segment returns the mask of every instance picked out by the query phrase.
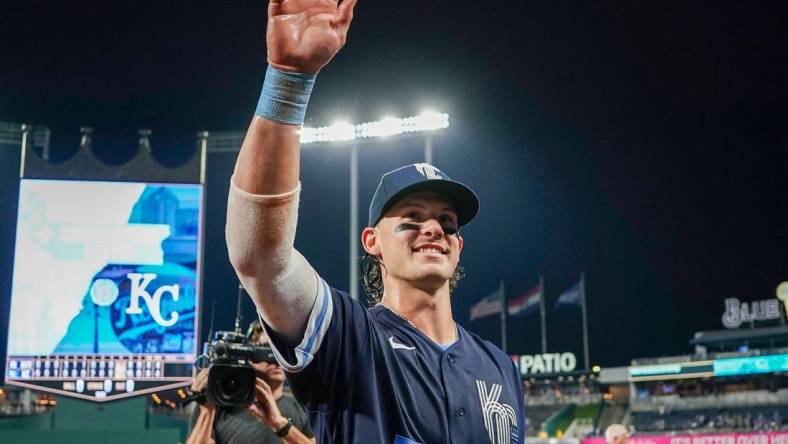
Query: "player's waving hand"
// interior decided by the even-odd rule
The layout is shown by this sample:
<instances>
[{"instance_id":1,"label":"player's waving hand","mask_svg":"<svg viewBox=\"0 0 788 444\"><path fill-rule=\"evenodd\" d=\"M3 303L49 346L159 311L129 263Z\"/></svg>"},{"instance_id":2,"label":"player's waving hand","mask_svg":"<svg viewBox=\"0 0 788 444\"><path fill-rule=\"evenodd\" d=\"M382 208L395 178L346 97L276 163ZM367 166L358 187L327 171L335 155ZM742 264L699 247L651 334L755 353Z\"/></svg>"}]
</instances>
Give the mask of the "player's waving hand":
<instances>
[{"instance_id":1,"label":"player's waving hand","mask_svg":"<svg viewBox=\"0 0 788 444\"><path fill-rule=\"evenodd\" d=\"M267 35L269 63L280 70L304 73L314 73L320 70L345 44L356 0L271 0L268 9L268 18Z\"/></svg>"}]
</instances>

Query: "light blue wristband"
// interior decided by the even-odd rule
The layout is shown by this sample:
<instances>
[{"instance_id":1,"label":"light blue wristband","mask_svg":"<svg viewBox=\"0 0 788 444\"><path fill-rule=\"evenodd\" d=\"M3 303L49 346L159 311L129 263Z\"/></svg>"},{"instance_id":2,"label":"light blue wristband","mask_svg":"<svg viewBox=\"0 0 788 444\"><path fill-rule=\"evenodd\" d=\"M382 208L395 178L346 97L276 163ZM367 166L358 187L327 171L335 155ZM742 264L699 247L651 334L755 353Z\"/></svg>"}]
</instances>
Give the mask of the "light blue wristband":
<instances>
[{"instance_id":1,"label":"light blue wristband","mask_svg":"<svg viewBox=\"0 0 788 444\"><path fill-rule=\"evenodd\" d=\"M281 71L269 65L267 69L264 83L255 114L278 123L299 125L303 124L309 99L317 74L307 74Z\"/></svg>"}]
</instances>

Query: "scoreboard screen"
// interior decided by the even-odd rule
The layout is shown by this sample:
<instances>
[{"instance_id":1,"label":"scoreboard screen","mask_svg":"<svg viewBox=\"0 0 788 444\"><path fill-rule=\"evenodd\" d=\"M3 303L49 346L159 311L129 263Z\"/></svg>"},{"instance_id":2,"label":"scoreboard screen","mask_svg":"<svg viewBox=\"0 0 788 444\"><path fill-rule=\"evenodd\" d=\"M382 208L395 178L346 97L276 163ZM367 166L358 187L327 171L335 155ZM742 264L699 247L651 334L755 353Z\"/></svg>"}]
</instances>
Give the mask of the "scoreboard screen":
<instances>
[{"instance_id":1,"label":"scoreboard screen","mask_svg":"<svg viewBox=\"0 0 788 444\"><path fill-rule=\"evenodd\" d=\"M747 375L788 371L788 354L775 354L777 355L754 356L718 359L711 361L692 361L677 363L634 366L629 367L629 380L634 381L647 381L671 379L680 379L706 377L717 377Z\"/></svg>"},{"instance_id":2,"label":"scoreboard screen","mask_svg":"<svg viewBox=\"0 0 788 444\"><path fill-rule=\"evenodd\" d=\"M788 354L780 354L778 355L756 356L750 357L719 359L714 361L714 372L715 376L729 376L755 374L788 371Z\"/></svg>"},{"instance_id":3,"label":"scoreboard screen","mask_svg":"<svg viewBox=\"0 0 788 444\"><path fill-rule=\"evenodd\" d=\"M202 185L22 179L20 185L5 378L7 383L86 399L107 400L183 385L191 379L199 341L196 336L198 326L203 195Z\"/></svg>"},{"instance_id":4,"label":"scoreboard screen","mask_svg":"<svg viewBox=\"0 0 788 444\"><path fill-rule=\"evenodd\" d=\"M713 361L692 361L688 362L665 364L634 366L629 368L630 381L645 381L669 379L680 379L698 377L705 377L713 375Z\"/></svg>"}]
</instances>

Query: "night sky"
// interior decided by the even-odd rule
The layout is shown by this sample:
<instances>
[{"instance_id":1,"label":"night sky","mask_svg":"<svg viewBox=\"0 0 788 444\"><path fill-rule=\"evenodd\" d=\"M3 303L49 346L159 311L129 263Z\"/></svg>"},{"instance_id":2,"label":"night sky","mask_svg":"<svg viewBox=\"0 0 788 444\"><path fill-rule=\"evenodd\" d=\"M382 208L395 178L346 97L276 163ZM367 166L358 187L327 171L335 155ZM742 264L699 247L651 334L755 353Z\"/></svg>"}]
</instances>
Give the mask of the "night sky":
<instances>
[{"instance_id":1,"label":"night sky","mask_svg":"<svg viewBox=\"0 0 788 444\"><path fill-rule=\"evenodd\" d=\"M581 353L579 309L553 309L558 294L586 274L592 364L626 366L631 358L687 353L692 332L722 328L723 299L734 296L746 301L774 298L776 285L788 279L788 9L779 2L677 2L540 2L359 1L347 45L319 75L307 116L307 126L324 126L341 119L359 123L390 115L407 117L429 107L451 114L451 127L435 137L434 164L476 190L481 200L481 216L464 230L465 244L462 260L468 274L454 297L455 319L493 342L500 342L496 318L468 321L468 307L504 283L509 297L516 297L544 277L548 299L548 349ZM28 1L5 7L0 15L0 120L49 126L54 160L66 159L77 149L80 125L95 126L94 148L101 159L118 165L134 155L138 128L152 128L154 154L171 166L192 156L196 130L245 130L256 104L265 68L265 2L139 2ZM301 220L297 246L329 283L344 290L348 285L348 148L342 145L304 147ZM227 261L223 230L227 185L235 155L211 154L208 163L204 298L203 318L217 300L216 326L231 329L237 283ZM410 138L360 144L360 225L380 174L401 165L422 160L422 139ZM6 330L19 154L7 149L0 153L0 182L7 190L0 199L0 330ZM538 316L510 320L510 352L539 352ZM252 316L251 302L245 301L246 321Z\"/></svg>"}]
</instances>

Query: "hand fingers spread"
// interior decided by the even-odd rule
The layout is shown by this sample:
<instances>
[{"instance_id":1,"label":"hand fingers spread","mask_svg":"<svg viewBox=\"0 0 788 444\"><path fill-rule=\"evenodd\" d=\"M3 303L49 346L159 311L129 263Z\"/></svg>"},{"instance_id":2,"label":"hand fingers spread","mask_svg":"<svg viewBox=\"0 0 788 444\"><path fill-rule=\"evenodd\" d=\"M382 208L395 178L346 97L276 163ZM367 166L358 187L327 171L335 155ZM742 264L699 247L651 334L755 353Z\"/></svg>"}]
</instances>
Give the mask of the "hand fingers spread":
<instances>
[{"instance_id":1,"label":"hand fingers spread","mask_svg":"<svg viewBox=\"0 0 788 444\"><path fill-rule=\"evenodd\" d=\"M358 0L343 0L341 4L339 4L337 11L336 18L334 22L343 32L346 32L352 20L354 8Z\"/></svg>"},{"instance_id":2,"label":"hand fingers spread","mask_svg":"<svg viewBox=\"0 0 788 444\"><path fill-rule=\"evenodd\" d=\"M269 386L264 382L258 379L255 387L255 395L257 402L267 407L274 403L273 394Z\"/></svg>"},{"instance_id":3,"label":"hand fingers spread","mask_svg":"<svg viewBox=\"0 0 788 444\"><path fill-rule=\"evenodd\" d=\"M256 387L259 387L264 393L268 394L272 394L272 392L269 385L263 380L257 377L256 382Z\"/></svg>"},{"instance_id":4,"label":"hand fingers spread","mask_svg":"<svg viewBox=\"0 0 788 444\"><path fill-rule=\"evenodd\" d=\"M266 398L267 395L263 387L256 385L255 388L255 396L258 402L264 402Z\"/></svg>"}]
</instances>

